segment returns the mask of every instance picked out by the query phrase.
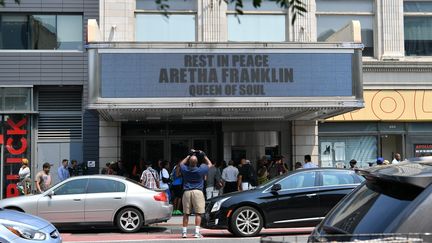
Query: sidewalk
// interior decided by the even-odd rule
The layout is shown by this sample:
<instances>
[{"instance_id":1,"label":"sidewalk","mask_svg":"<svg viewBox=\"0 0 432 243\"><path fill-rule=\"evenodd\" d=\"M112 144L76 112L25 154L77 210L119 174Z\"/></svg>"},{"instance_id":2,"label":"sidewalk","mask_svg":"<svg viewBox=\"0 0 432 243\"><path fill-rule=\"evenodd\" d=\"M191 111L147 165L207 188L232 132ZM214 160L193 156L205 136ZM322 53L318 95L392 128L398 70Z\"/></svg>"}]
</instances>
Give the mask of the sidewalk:
<instances>
[{"instance_id":1,"label":"sidewalk","mask_svg":"<svg viewBox=\"0 0 432 243\"><path fill-rule=\"evenodd\" d=\"M309 234L314 228L292 228L270 229L263 229L259 237L240 238L234 236L226 230L217 230L201 229L201 233L205 237L200 239L191 238L194 231L194 216L190 216L188 230L188 238L184 239L181 238L182 216L173 216L168 222L150 225L149 227L144 227L140 232L132 234L121 233L115 228L110 229L92 230L84 229L83 231L77 230L61 232L63 242L68 243L129 243L152 242L156 242L160 243L180 241L204 241L207 243L225 243L228 241L235 241L238 243L259 243L262 236L270 236L280 238L289 239L288 242L306 242Z\"/></svg>"}]
</instances>

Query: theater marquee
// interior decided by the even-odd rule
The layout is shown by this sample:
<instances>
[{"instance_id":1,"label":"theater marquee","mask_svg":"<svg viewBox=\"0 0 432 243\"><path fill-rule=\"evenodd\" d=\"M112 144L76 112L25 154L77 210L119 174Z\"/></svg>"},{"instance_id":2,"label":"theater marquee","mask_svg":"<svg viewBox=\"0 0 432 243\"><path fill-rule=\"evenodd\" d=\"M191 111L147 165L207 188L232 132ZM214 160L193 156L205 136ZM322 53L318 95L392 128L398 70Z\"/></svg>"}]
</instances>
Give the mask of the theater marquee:
<instances>
[{"instance_id":1,"label":"theater marquee","mask_svg":"<svg viewBox=\"0 0 432 243\"><path fill-rule=\"evenodd\" d=\"M170 120L187 119L210 120L261 119L303 120L323 119L363 107L362 68L362 45L351 43L189 43L120 43L91 43L87 46L89 57L88 109L97 110L103 119L113 121L166 119Z\"/></svg>"},{"instance_id":2,"label":"theater marquee","mask_svg":"<svg viewBox=\"0 0 432 243\"><path fill-rule=\"evenodd\" d=\"M194 97L312 97L353 96L352 73L352 53L221 53L100 53L101 98L141 98Z\"/></svg>"}]
</instances>

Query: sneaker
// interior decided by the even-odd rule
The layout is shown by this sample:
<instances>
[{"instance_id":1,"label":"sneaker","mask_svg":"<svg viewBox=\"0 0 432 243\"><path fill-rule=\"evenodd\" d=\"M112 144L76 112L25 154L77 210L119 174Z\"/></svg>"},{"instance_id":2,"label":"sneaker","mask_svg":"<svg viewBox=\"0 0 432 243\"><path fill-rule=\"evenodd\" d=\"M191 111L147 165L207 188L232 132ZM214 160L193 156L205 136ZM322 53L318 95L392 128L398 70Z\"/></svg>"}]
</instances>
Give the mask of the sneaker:
<instances>
[{"instance_id":1,"label":"sneaker","mask_svg":"<svg viewBox=\"0 0 432 243\"><path fill-rule=\"evenodd\" d=\"M182 233L182 238L187 238L187 233L185 232Z\"/></svg>"},{"instance_id":2,"label":"sneaker","mask_svg":"<svg viewBox=\"0 0 432 243\"><path fill-rule=\"evenodd\" d=\"M203 238L203 237L200 233L196 233L192 236L195 238Z\"/></svg>"}]
</instances>

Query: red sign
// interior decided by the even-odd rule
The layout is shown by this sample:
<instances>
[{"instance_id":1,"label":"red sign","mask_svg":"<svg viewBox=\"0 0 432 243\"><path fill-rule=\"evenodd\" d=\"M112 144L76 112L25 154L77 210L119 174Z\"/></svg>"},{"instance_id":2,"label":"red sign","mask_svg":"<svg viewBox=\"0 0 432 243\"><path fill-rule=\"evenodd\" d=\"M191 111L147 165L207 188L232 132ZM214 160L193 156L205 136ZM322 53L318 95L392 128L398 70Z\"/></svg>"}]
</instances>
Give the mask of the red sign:
<instances>
[{"instance_id":1,"label":"red sign","mask_svg":"<svg viewBox=\"0 0 432 243\"><path fill-rule=\"evenodd\" d=\"M417 157L428 156L432 156L432 144L415 144L415 156Z\"/></svg>"},{"instance_id":2,"label":"red sign","mask_svg":"<svg viewBox=\"0 0 432 243\"><path fill-rule=\"evenodd\" d=\"M24 115L10 115L5 117L6 121L4 124L4 134L0 135L0 143L5 146L4 153L4 162L3 173L5 181L5 194L6 198L10 197L14 197L19 195L17 184L19 181L19 177L18 173L21 166L22 158L28 158L29 147L28 134L28 117Z\"/></svg>"}]
</instances>

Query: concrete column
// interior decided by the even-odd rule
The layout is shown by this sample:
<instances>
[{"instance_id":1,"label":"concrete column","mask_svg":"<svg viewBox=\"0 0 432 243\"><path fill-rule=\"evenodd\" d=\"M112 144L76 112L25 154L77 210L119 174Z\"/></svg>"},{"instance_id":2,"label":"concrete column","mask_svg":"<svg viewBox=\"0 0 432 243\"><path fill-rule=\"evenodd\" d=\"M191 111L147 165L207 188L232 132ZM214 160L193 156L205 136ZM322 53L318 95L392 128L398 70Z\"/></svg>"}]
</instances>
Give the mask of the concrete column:
<instances>
[{"instance_id":1,"label":"concrete column","mask_svg":"<svg viewBox=\"0 0 432 243\"><path fill-rule=\"evenodd\" d=\"M293 41L298 42L316 42L317 38L316 29L316 5L315 0L306 0L302 1L306 4L307 12L302 16L298 15L296 20L293 26L291 24L291 19L287 25L288 26L293 27L293 36Z\"/></svg>"},{"instance_id":2,"label":"concrete column","mask_svg":"<svg viewBox=\"0 0 432 243\"><path fill-rule=\"evenodd\" d=\"M319 157L318 150L318 126L316 121L293 121L292 126L293 155L294 163L297 161L304 162L304 155L308 154L311 155L312 161L318 165L318 155Z\"/></svg>"},{"instance_id":3,"label":"concrete column","mask_svg":"<svg viewBox=\"0 0 432 243\"><path fill-rule=\"evenodd\" d=\"M201 29L202 37L203 38L199 38L199 41L208 42L223 42L227 40L226 16L227 6L226 2L215 0L202 0L201 5L199 5L201 11L198 11L199 25L199 29Z\"/></svg>"},{"instance_id":4,"label":"concrete column","mask_svg":"<svg viewBox=\"0 0 432 243\"><path fill-rule=\"evenodd\" d=\"M120 160L121 154L121 122L110 122L104 121L101 117L99 120L99 158L100 164L99 162L100 169L104 167L107 162Z\"/></svg>"},{"instance_id":5,"label":"concrete column","mask_svg":"<svg viewBox=\"0 0 432 243\"><path fill-rule=\"evenodd\" d=\"M119 41L135 41L135 20L136 0L102 0L100 6L100 25L103 41L110 41L114 42Z\"/></svg>"},{"instance_id":6,"label":"concrete column","mask_svg":"<svg viewBox=\"0 0 432 243\"><path fill-rule=\"evenodd\" d=\"M382 11L377 11L378 20L377 22L378 24L377 29L382 29L382 34L378 36L381 50L379 59L398 59L404 57L404 23L403 4L403 0L380 0L377 4L377 9Z\"/></svg>"}]
</instances>

